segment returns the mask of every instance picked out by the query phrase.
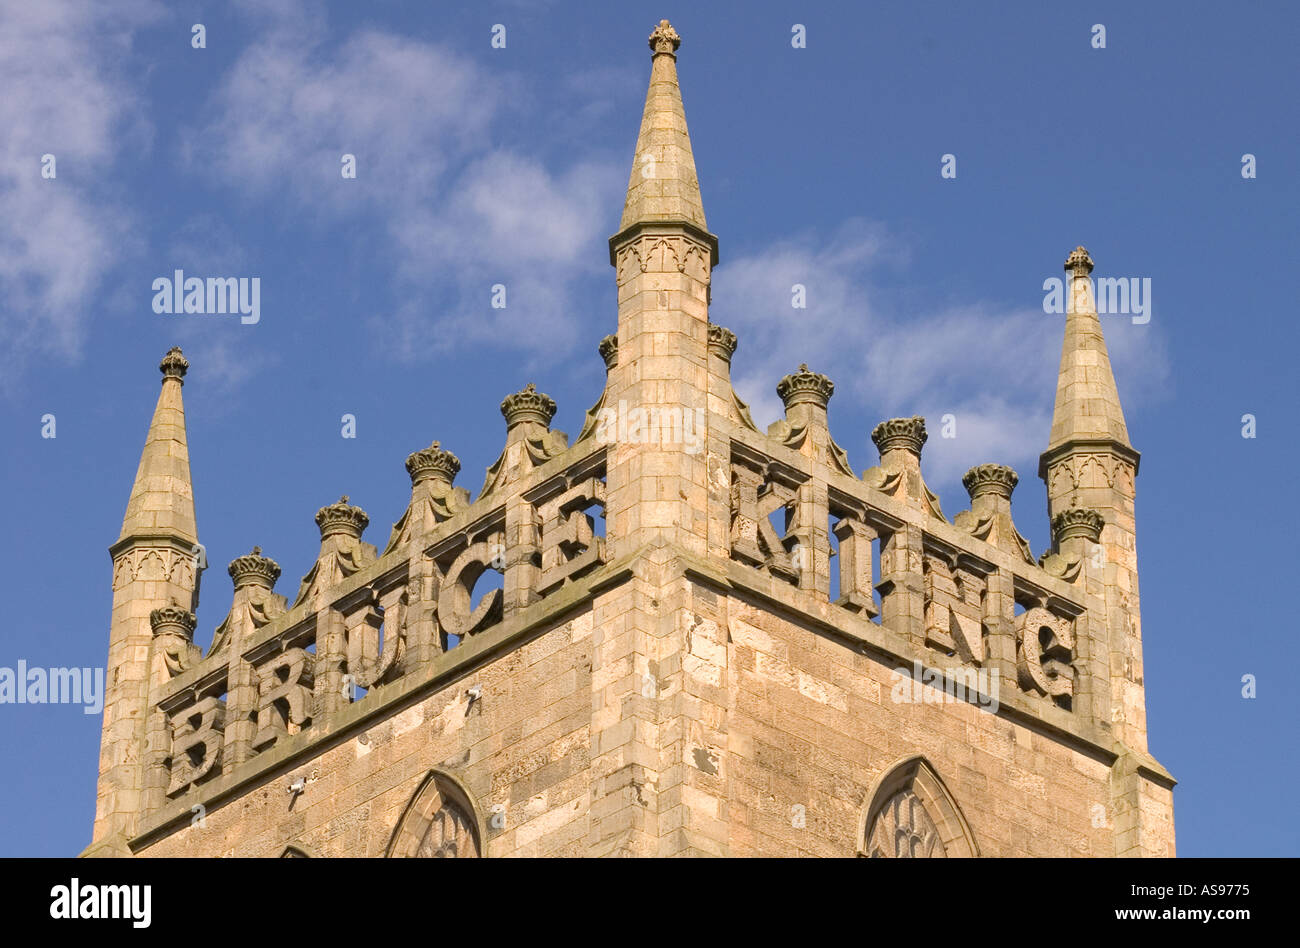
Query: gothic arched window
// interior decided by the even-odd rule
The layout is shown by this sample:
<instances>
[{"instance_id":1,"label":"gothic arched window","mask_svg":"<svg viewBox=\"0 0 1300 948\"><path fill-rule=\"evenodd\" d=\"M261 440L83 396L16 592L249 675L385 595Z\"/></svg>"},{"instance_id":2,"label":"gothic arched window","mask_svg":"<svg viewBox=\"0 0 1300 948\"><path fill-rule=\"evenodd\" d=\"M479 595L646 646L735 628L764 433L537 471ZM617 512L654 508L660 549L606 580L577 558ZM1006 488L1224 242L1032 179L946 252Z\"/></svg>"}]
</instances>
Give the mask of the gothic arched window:
<instances>
[{"instance_id":1,"label":"gothic arched window","mask_svg":"<svg viewBox=\"0 0 1300 948\"><path fill-rule=\"evenodd\" d=\"M924 758L917 756L906 759L886 772L869 798L860 826L859 855L870 857L915 858L968 857L978 855L975 839L957 804L935 771Z\"/></svg>"},{"instance_id":2,"label":"gothic arched window","mask_svg":"<svg viewBox=\"0 0 1300 948\"><path fill-rule=\"evenodd\" d=\"M482 855L482 830L477 809L468 791L459 780L444 772L434 770L427 775L399 820L387 851L388 857L474 858Z\"/></svg>"}]
</instances>

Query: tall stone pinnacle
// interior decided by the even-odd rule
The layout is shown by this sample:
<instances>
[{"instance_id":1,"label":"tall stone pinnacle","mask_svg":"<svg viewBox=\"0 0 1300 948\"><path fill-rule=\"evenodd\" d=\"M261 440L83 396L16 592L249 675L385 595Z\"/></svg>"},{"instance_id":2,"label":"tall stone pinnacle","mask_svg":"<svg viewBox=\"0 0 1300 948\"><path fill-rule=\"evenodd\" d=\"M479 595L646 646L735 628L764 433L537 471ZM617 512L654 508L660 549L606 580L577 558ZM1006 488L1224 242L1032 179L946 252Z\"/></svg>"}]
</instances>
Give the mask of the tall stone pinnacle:
<instances>
[{"instance_id":1,"label":"tall stone pinnacle","mask_svg":"<svg viewBox=\"0 0 1300 948\"><path fill-rule=\"evenodd\" d=\"M187 443L182 391L183 379L189 365L179 347L173 347L159 364L163 377L161 390L142 453L119 539L135 536L167 535L191 543L198 542Z\"/></svg>"},{"instance_id":2,"label":"tall stone pinnacle","mask_svg":"<svg viewBox=\"0 0 1300 948\"><path fill-rule=\"evenodd\" d=\"M676 70L676 51L682 41L667 19L661 21L648 39L653 52L651 77L620 227L620 232L641 223L662 222L686 223L708 232Z\"/></svg>"},{"instance_id":3,"label":"tall stone pinnacle","mask_svg":"<svg viewBox=\"0 0 1300 948\"><path fill-rule=\"evenodd\" d=\"M1132 450L1095 302L1090 276L1094 264L1084 247L1078 247L1066 258L1065 269L1070 274L1066 323L1048 452L1076 442L1106 442Z\"/></svg>"}]
</instances>

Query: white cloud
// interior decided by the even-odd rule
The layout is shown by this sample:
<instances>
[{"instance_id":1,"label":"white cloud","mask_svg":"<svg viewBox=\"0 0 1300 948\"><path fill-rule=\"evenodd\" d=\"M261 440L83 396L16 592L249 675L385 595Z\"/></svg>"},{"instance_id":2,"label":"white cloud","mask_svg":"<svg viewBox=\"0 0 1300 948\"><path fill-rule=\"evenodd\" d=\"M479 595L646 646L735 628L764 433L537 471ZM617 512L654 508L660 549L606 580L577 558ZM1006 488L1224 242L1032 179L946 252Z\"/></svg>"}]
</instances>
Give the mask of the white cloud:
<instances>
[{"instance_id":1,"label":"white cloud","mask_svg":"<svg viewBox=\"0 0 1300 948\"><path fill-rule=\"evenodd\" d=\"M0 220L0 378L13 383L31 355L78 358L95 308L95 295L108 271L134 247L129 214L116 195L111 165L127 145L139 153L150 147L151 129L142 112L140 94L120 66L137 30L161 15L161 7L149 0L125 0L109 5L83 0L56 3L9 3L0 8L0 105L0 198L5 208ZM41 158L47 153L55 156L57 177L49 181L41 177Z\"/></svg>"},{"instance_id":2,"label":"white cloud","mask_svg":"<svg viewBox=\"0 0 1300 948\"><path fill-rule=\"evenodd\" d=\"M879 271L906 269L907 254L897 249L880 226L851 220L828 238L799 237L724 263L715 274L712 319L736 331L741 341L734 365L736 385L761 428L784 414L773 388L778 380L803 361L838 384L831 411L851 400L853 411L877 419L916 414L927 417L929 436L925 453L926 476L935 484L955 482L968 467L985 462L1009 463L1025 478L1036 475L1038 454L1046 447L1063 335L1063 317L1043 314L1037 280L1026 279L1032 302L1007 305L985 301L918 309L914 303L895 304ZM1136 326L1117 318L1104 323L1117 378L1129 412L1160 392L1168 375L1162 335L1154 323ZM868 432L834 432L860 468L875 462ZM793 309L791 287L798 282L807 288L807 309ZM942 438L942 416L955 416L956 438Z\"/></svg>"},{"instance_id":3,"label":"white cloud","mask_svg":"<svg viewBox=\"0 0 1300 948\"><path fill-rule=\"evenodd\" d=\"M244 195L274 200L285 190L299 209L335 226L341 222L378 229L388 239L400 303L396 311L372 314L399 358L420 358L431 352L491 340L526 350L561 349L574 343L582 309L577 303L576 282L601 270L606 226L617 208L625 167L577 159L557 170L532 153L525 155L493 146L491 128L517 110L517 81L485 70L463 55L431 43L371 30L352 35L334 49L298 32L272 28L235 63L210 104L206 122L189 133L184 149L194 163L200 153L219 179ZM357 179L342 179L339 160L344 153L357 155ZM506 309L491 309L491 287L499 282L507 287Z\"/></svg>"}]
</instances>

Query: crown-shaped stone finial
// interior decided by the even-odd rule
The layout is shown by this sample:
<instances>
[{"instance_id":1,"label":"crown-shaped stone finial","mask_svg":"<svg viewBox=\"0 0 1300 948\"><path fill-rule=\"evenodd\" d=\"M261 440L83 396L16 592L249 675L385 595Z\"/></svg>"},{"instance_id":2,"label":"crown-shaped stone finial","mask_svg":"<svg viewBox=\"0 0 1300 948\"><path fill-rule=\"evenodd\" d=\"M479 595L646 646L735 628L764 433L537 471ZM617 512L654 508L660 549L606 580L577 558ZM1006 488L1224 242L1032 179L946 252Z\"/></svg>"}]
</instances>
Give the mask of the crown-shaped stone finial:
<instances>
[{"instance_id":1,"label":"crown-shaped stone finial","mask_svg":"<svg viewBox=\"0 0 1300 948\"><path fill-rule=\"evenodd\" d=\"M150 624L154 635L177 634L187 639L191 638L197 623L196 616L179 605L173 598L168 605L151 611L150 616Z\"/></svg>"},{"instance_id":2,"label":"crown-shaped stone finial","mask_svg":"<svg viewBox=\"0 0 1300 948\"><path fill-rule=\"evenodd\" d=\"M178 346L174 346L166 354L160 363L159 367L164 379L175 378L182 381L189 367L189 363L183 356L182 349Z\"/></svg>"},{"instance_id":3,"label":"crown-shaped stone finial","mask_svg":"<svg viewBox=\"0 0 1300 948\"><path fill-rule=\"evenodd\" d=\"M1068 255L1063 268L1076 277L1087 277L1092 271L1094 266L1093 261L1088 252L1083 246L1078 246Z\"/></svg>"},{"instance_id":4,"label":"crown-shaped stone finial","mask_svg":"<svg viewBox=\"0 0 1300 948\"><path fill-rule=\"evenodd\" d=\"M834 390L834 384L828 377L822 374L811 372L806 363L800 365L797 372L783 377L776 387L776 392L782 400L787 411L799 404L810 403L825 408Z\"/></svg>"},{"instance_id":5,"label":"crown-shaped stone finial","mask_svg":"<svg viewBox=\"0 0 1300 948\"><path fill-rule=\"evenodd\" d=\"M529 383L524 390L506 397L501 404L500 409L506 420L508 429L527 421L536 422L548 427L556 411L556 402L544 393L537 392L534 383Z\"/></svg>"},{"instance_id":6,"label":"crown-shaped stone finial","mask_svg":"<svg viewBox=\"0 0 1300 948\"><path fill-rule=\"evenodd\" d=\"M440 449L440 442L435 440L429 448L412 453L406 460L405 465L413 485L428 479L438 479L450 485L461 468L461 462L452 452Z\"/></svg>"},{"instance_id":7,"label":"crown-shaped stone finial","mask_svg":"<svg viewBox=\"0 0 1300 948\"><path fill-rule=\"evenodd\" d=\"M251 553L237 558L229 564L228 571L233 580L236 589L246 585L257 585L272 589L281 572L280 566L272 559L262 556L261 547L255 546Z\"/></svg>"},{"instance_id":8,"label":"crown-shaped stone finial","mask_svg":"<svg viewBox=\"0 0 1300 948\"><path fill-rule=\"evenodd\" d=\"M1018 474L1009 466L997 464L983 464L971 468L962 476L962 482L972 500L987 494L993 494L1009 500L1019 480Z\"/></svg>"},{"instance_id":9,"label":"crown-shaped stone finial","mask_svg":"<svg viewBox=\"0 0 1300 948\"><path fill-rule=\"evenodd\" d=\"M1062 511L1052 518L1051 525L1054 540L1058 545L1063 541L1077 537L1081 537L1092 543L1098 543L1105 521L1101 514L1092 509L1072 507Z\"/></svg>"},{"instance_id":10,"label":"crown-shaped stone finial","mask_svg":"<svg viewBox=\"0 0 1300 948\"><path fill-rule=\"evenodd\" d=\"M736 334L727 328L716 324L710 323L707 330L708 336L708 350L724 359L726 362L730 362L738 346L738 340Z\"/></svg>"},{"instance_id":11,"label":"crown-shaped stone finial","mask_svg":"<svg viewBox=\"0 0 1300 948\"><path fill-rule=\"evenodd\" d=\"M880 423L873 429L871 437L882 456L893 450L902 448L919 457L923 446L928 437L923 416L914 416L910 418L893 418Z\"/></svg>"},{"instance_id":12,"label":"crown-shaped stone finial","mask_svg":"<svg viewBox=\"0 0 1300 948\"><path fill-rule=\"evenodd\" d=\"M667 19L662 19L649 37L649 46L655 55L666 54L674 56L681 43L681 38Z\"/></svg>"},{"instance_id":13,"label":"crown-shaped stone finial","mask_svg":"<svg viewBox=\"0 0 1300 948\"><path fill-rule=\"evenodd\" d=\"M315 520L320 530L322 540L336 534L343 534L359 539L369 522L369 518L362 508L349 504L349 495L343 495L338 503L319 508Z\"/></svg>"},{"instance_id":14,"label":"crown-shaped stone finial","mask_svg":"<svg viewBox=\"0 0 1300 948\"><path fill-rule=\"evenodd\" d=\"M611 334L602 338L598 345L598 350L606 365L607 371L611 370L617 365L618 347L618 339L616 334Z\"/></svg>"}]
</instances>

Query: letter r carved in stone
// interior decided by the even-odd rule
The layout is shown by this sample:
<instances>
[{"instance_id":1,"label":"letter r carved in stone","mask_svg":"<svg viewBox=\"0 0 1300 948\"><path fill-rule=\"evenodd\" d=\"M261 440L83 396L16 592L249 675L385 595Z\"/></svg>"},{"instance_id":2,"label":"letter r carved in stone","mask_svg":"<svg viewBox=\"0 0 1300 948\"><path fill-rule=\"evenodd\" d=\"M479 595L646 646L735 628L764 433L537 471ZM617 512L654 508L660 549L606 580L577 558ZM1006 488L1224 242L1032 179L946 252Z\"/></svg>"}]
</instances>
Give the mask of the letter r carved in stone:
<instances>
[{"instance_id":1,"label":"letter r carved in stone","mask_svg":"<svg viewBox=\"0 0 1300 948\"><path fill-rule=\"evenodd\" d=\"M300 648L291 648L257 669L260 678L257 717L258 730L253 743L254 750L261 750L272 745L282 734L295 733L311 720L313 675L312 670L313 656Z\"/></svg>"}]
</instances>

